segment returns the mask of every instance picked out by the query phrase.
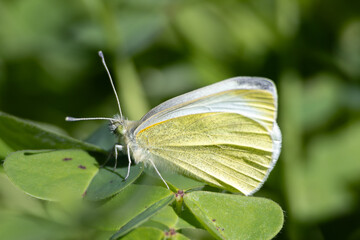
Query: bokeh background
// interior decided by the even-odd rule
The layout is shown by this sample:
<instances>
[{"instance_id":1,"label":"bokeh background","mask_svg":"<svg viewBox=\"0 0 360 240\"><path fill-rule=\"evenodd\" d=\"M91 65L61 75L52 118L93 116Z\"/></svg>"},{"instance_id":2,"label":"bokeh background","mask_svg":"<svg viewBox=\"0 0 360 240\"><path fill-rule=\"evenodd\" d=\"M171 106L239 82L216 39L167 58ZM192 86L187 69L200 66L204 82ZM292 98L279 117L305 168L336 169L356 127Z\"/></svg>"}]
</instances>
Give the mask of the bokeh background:
<instances>
[{"instance_id":1,"label":"bokeh background","mask_svg":"<svg viewBox=\"0 0 360 240\"><path fill-rule=\"evenodd\" d=\"M117 113L117 106L105 71L97 54L97 50L103 50L120 95L123 111L128 118L134 120L138 119L152 107L173 96L234 76L260 76L272 79L278 87L279 101L279 124L283 134L283 150L277 165L263 188L254 195L270 198L280 204L285 214L285 224L276 239L360 239L360 7L360 1L320 0L229 0L225 1L99 0L66 1L46 0L0 0L0 110L24 118L55 125L65 130L70 135L83 140L104 123L98 122L68 123L64 121L65 116L111 116ZM0 187L0 208L6 208L3 194Z\"/></svg>"}]
</instances>

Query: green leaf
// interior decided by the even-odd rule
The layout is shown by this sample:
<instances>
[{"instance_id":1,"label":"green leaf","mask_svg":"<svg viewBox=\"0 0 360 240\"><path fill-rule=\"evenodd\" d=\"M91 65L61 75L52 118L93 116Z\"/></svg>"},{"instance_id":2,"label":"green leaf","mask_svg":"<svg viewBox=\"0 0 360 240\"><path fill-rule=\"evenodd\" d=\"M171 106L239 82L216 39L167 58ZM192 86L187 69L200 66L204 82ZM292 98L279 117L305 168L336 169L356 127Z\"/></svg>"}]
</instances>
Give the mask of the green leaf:
<instances>
[{"instance_id":1,"label":"green leaf","mask_svg":"<svg viewBox=\"0 0 360 240\"><path fill-rule=\"evenodd\" d=\"M160 200L152 205L144 211L134 218L113 235L112 239L123 235L130 231L132 229L138 226L144 222L148 219L158 211L172 202L174 198L173 195L171 195L167 197Z\"/></svg>"},{"instance_id":2,"label":"green leaf","mask_svg":"<svg viewBox=\"0 0 360 240\"><path fill-rule=\"evenodd\" d=\"M190 239L203 240L214 240L215 238L207 231L203 229L195 228L197 229L186 228L181 230L181 233Z\"/></svg>"},{"instance_id":3,"label":"green leaf","mask_svg":"<svg viewBox=\"0 0 360 240\"><path fill-rule=\"evenodd\" d=\"M117 143L118 139L118 137L109 130L109 124L107 123L102 125L85 140L85 142L92 144L93 144L109 151L109 150L113 149L114 145Z\"/></svg>"},{"instance_id":4,"label":"green leaf","mask_svg":"<svg viewBox=\"0 0 360 240\"><path fill-rule=\"evenodd\" d=\"M339 48L337 52L338 58L336 58L340 67L345 72L354 79L359 79L360 73L360 68L359 70L360 62L360 52L358 44L360 40L360 22L359 18L352 18L348 20L347 19L346 24L343 24L339 38Z\"/></svg>"},{"instance_id":5,"label":"green leaf","mask_svg":"<svg viewBox=\"0 0 360 240\"><path fill-rule=\"evenodd\" d=\"M161 174L162 176L166 181L169 185L171 187L177 190L181 190L186 191L191 189L198 188L205 186L206 184L185 176L179 173L168 171L162 171ZM147 173L157 181L161 181L161 180L156 172L153 168L146 168L145 171ZM159 183L162 184L164 183Z\"/></svg>"},{"instance_id":6,"label":"green leaf","mask_svg":"<svg viewBox=\"0 0 360 240\"><path fill-rule=\"evenodd\" d=\"M9 179L5 174L6 173L0 172L0 195L1 203L0 208L18 212L21 212L25 214L30 214L36 216L45 216L48 214L45 210L42 202L26 194L20 189L12 184Z\"/></svg>"},{"instance_id":7,"label":"green leaf","mask_svg":"<svg viewBox=\"0 0 360 240\"><path fill-rule=\"evenodd\" d=\"M142 239L151 240L161 240L165 239L174 240L190 240L187 237L173 230L167 231L163 231L159 229L151 227L140 227L135 229L125 236L120 239L123 240L144 240Z\"/></svg>"},{"instance_id":8,"label":"green leaf","mask_svg":"<svg viewBox=\"0 0 360 240\"><path fill-rule=\"evenodd\" d=\"M45 219L34 217L29 215L25 215L9 211L0 210L0 216L1 214L0 223L0 235L2 239L12 240L23 239L31 240L44 239L55 239L53 240L69 239L69 233L66 228L58 224L49 221Z\"/></svg>"},{"instance_id":9,"label":"green leaf","mask_svg":"<svg viewBox=\"0 0 360 240\"><path fill-rule=\"evenodd\" d=\"M174 235L169 238L169 239L174 240L190 240L190 238L188 238L185 236L179 233L175 232Z\"/></svg>"},{"instance_id":10,"label":"green leaf","mask_svg":"<svg viewBox=\"0 0 360 240\"><path fill-rule=\"evenodd\" d=\"M125 240L144 240L142 239L151 240L160 240L164 239L164 232L158 229L150 227L139 227L122 238L120 239Z\"/></svg>"},{"instance_id":11,"label":"green leaf","mask_svg":"<svg viewBox=\"0 0 360 240\"><path fill-rule=\"evenodd\" d=\"M191 189L198 188L205 186L206 184L185 176L179 173L173 173L164 171L162 174L163 178L171 185L177 190L182 190L186 191Z\"/></svg>"},{"instance_id":12,"label":"green leaf","mask_svg":"<svg viewBox=\"0 0 360 240\"><path fill-rule=\"evenodd\" d=\"M136 180L141 174L144 168L143 162L138 164L130 168L130 174L126 181L124 179L127 173L127 167L118 169L114 173L113 169L107 167L105 168L101 168L90 184L86 192L84 199L92 201L95 201L104 199L114 195L122 190Z\"/></svg>"},{"instance_id":13,"label":"green leaf","mask_svg":"<svg viewBox=\"0 0 360 240\"><path fill-rule=\"evenodd\" d=\"M300 182L305 190L301 198L293 199L292 203L293 216L303 221L309 221L315 219L319 221L342 214L348 213L357 208L358 198L354 196L356 189L355 185L359 183L360 161L359 162L360 151L359 145L360 139L360 123L356 122L335 132L323 134L322 136L314 137L309 143L307 154L307 164L300 169L303 177Z\"/></svg>"},{"instance_id":14,"label":"green leaf","mask_svg":"<svg viewBox=\"0 0 360 240\"><path fill-rule=\"evenodd\" d=\"M340 107L339 98L344 98L339 92L343 89L334 76L321 74L312 79L311 86L315 88L314 92L308 87L304 93L304 85L298 73L292 72L283 75L279 91L282 95L280 104L283 108L282 121L282 129L285 133L283 150L281 156L287 161L283 161L286 191L291 217L300 222L321 221L348 213L356 207L357 199L352 188L357 184L359 177L360 165L357 157L360 153L359 143L360 137L360 124L356 122L350 122L333 132L317 132L316 136L306 138L306 148L304 152L304 140L303 133L304 122L310 124L307 128L312 129L311 124L315 124L319 127L335 114L335 109ZM298 110L305 106L309 106L314 105L306 112ZM331 129L335 127L331 124Z\"/></svg>"},{"instance_id":15,"label":"green leaf","mask_svg":"<svg viewBox=\"0 0 360 240\"><path fill-rule=\"evenodd\" d=\"M308 80L309 84L305 87L304 96L301 98L302 102L302 107L301 111L302 123L305 129L308 130L316 129L320 127L325 125L334 115L339 109L342 98L341 98L343 90L341 83L341 79L339 79L334 75L327 73L319 73Z\"/></svg>"},{"instance_id":16,"label":"green leaf","mask_svg":"<svg viewBox=\"0 0 360 240\"><path fill-rule=\"evenodd\" d=\"M98 225L105 230L120 230L117 235L117 237L128 232L131 228L140 224L149 218L159 210L164 207L172 201L174 197L171 191L162 187L150 186L136 185L132 184L124 189L100 207L98 210L106 215L106 216L99 221Z\"/></svg>"},{"instance_id":17,"label":"green leaf","mask_svg":"<svg viewBox=\"0 0 360 240\"><path fill-rule=\"evenodd\" d=\"M5 142L5 141L0 138L0 159L3 159L4 158L9 154L14 151L13 149L8 146Z\"/></svg>"},{"instance_id":18,"label":"green leaf","mask_svg":"<svg viewBox=\"0 0 360 240\"><path fill-rule=\"evenodd\" d=\"M283 212L279 205L272 201L264 198L248 197L232 194L224 194L208 192L201 192L198 191L189 193L184 196L184 201L191 211L210 233L219 239L271 239L281 230L283 223Z\"/></svg>"},{"instance_id":19,"label":"green leaf","mask_svg":"<svg viewBox=\"0 0 360 240\"><path fill-rule=\"evenodd\" d=\"M151 221L161 223L161 224L166 226L170 229L171 228L178 230L178 229L187 228L196 228L184 220L180 218L179 217L175 212L172 207L168 206L157 212L155 216L154 216L150 219Z\"/></svg>"},{"instance_id":20,"label":"green leaf","mask_svg":"<svg viewBox=\"0 0 360 240\"><path fill-rule=\"evenodd\" d=\"M70 137L53 132L46 129L35 123L12 116L2 112L0 112L0 128L1 136L2 140L6 143L8 147L14 150L35 149L67 149L76 148L91 151L101 152L105 153L106 151L97 146L74 139Z\"/></svg>"},{"instance_id":21,"label":"green leaf","mask_svg":"<svg viewBox=\"0 0 360 240\"><path fill-rule=\"evenodd\" d=\"M10 154L5 160L4 167L5 171L12 182L27 193L35 197L48 200L60 200L64 198L80 198L84 193L90 182L98 171L96 160L83 150L60 150L56 151L46 150L29 150L27 151L20 151Z\"/></svg>"}]
</instances>

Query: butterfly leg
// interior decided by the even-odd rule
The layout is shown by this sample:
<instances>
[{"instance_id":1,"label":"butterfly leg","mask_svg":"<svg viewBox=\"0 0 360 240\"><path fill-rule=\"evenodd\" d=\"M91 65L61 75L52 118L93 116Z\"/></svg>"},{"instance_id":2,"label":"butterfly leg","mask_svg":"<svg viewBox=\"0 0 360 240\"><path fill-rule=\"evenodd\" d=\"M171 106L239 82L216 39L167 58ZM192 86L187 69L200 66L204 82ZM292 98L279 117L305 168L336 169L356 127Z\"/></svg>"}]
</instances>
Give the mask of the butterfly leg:
<instances>
[{"instance_id":1,"label":"butterfly leg","mask_svg":"<svg viewBox=\"0 0 360 240\"><path fill-rule=\"evenodd\" d=\"M166 187L170 190L169 186L168 185L161 175L157 168L156 167L153 161L149 158L150 159L148 159L156 171L159 176L160 176L161 180L165 183Z\"/></svg>"},{"instance_id":2,"label":"butterfly leg","mask_svg":"<svg viewBox=\"0 0 360 240\"><path fill-rule=\"evenodd\" d=\"M128 159L129 163L128 164L128 169L127 174L124 180L125 180L129 177L131 164L130 150L130 146L128 143L127 147L127 151Z\"/></svg>"},{"instance_id":3,"label":"butterfly leg","mask_svg":"<svg viewBox=\"0 0 360 240\"><path fill-rule=\"evenodd\" d=\"M123 147L124 146L116 144L114 148L115 155L115 159L114 172L116 169L117 165L118 151L122 151Z\"/></svg>"}]
</instances>

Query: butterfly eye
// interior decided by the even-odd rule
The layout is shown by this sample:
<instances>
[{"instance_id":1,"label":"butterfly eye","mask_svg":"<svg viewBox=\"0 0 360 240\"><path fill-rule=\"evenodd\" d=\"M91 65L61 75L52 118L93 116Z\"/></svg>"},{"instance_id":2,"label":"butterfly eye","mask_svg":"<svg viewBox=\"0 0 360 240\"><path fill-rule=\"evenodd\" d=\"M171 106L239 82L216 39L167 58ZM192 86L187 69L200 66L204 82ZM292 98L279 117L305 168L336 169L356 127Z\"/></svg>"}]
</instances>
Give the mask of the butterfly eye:
<instances>
[{"instance_id":1,"label":"butterfly eye","mask_svg":"<svg viewBox=\"0 0 360 240\"><path fill-rule=\"evenodd\" d=\"M109 127L111 131L112 132L116 134L116 133L120 134L124 134L125 128L124 129L124 124L123 120L119 118L120 119L115 118L111 120L110 119L109 126Z\"/></svg>"}]
</instances>

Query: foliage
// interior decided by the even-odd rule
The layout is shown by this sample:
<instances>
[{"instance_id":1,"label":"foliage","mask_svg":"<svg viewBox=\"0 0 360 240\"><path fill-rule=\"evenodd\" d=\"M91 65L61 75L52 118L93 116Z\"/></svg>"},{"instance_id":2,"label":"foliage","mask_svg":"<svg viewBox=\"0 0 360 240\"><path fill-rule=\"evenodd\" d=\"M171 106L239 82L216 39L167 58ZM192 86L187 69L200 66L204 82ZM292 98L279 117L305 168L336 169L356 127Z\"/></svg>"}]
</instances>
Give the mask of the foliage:
<instances>
[{"instance_id":1,"label":"foliage","mask_svg":"<svg viewBox=\"0 0 360 240\"><path fill-rule=\"evenodd\" d=\"M175 174L166 175L176 194L170 191L163 186L157 186L150 181L140 180L132 184L140 175L144 168L142 164L131 167L131 174L125 182L124 177L127 172L127 167L114 170L105 167L99 168L96 157L92 156L82 149L65 149L70 147L66 144L63 150L25 150L13 152L6 157L4 164L4 169L9 180L26 193L39 199L58 202L55 206L66 204L64 213L59 217L42 216L41 221L54 226L49 227L50 232L43 234L53 234L61 236L65 228L60 222L65 225L78 216L71 211L76 203L80 209L78 214L90 215L83 226L95 227L94 233L87 237L96 238L99 233L106 234L98 239L110 237L115 240L122 237L129 238L134 234L144 239L149 235L148 231L156 231L159 239L165 238L167 234L173 238L190 239L181 233L182 228L205 228L217 239L234 239L240 236L247 238L268 239L272 237L281 229L283 221L282 209L272 201L268 199L243 197L238 195L215 193L203 191L191 191L203 184ZM26 149L28 142L36 142L40 136L45 136L44 142L54 142L61 137L60 134L47 135L47 130L37 127L38 134L27 134L32 132L31 123L6 115L7 118L0 119L0 126L19 124L23 134L23 138L10 137L18 132L10 133L8 138L4 138L6 144L9 137L10 141L8 145ZM173 203L180 217L183 213L186 206L193 217L179 218L168 206ZM13 236L13 228L5 228L0 232L2 237L10 240ZM86 149L90 145L85 143L79 145L79 142L68 137L67 142L75 148L82 146ZM8 216L15 219L13 224L22 223L24 216L13 216ZM65 145L61 142L51 146L55 149L60 149ZM29 233L25 230L23 235L19 234L18 238L25 238ZM78 232L67 231L68 236L76 236ZM30 225L36 224L35 220L28 220ZM34 237L43 236L33 232ZM103 154L97 158L105 158ZM168 213L163 213L165 207ZM136 233L130 232L136 228ZM13 123L9 125L9 118ZM100 147L97 152L102 153ZM27 214L34 218L34 214ZM94 146L91 150L97 150Z\"/></svg>"},{"instance_id":2,"label":"foliage","mask_svg":"<svg viewBox=\"0 0 360 240\"><path fill-rule=\"evenodd\" d=\"M105 73L96 54L97 50L103 50L117 86L125 115L131 119L139 119L149 108L169 98L204 85L235 76L263 76L274 80L278 87L279 99L279 124L283 134L283 149L277 165L262 189L251 198L239 197L241 203L265 201L263 206L270 206L258 220L279 209L277 204L262 197L275 200L285 211L285 224L276 239L356 239L360 238L359 219L359 179L360 103L360 28L359 3L355 1L291 0L170 1L162 0L117 1L113 0L53 1L38 0L18 1L2 0L0 4L0 110L11 114L0 113L0 159L5 160L5 168L27 169L31 172L47 171L49 167L34 164L43 159L50 165L60 167L76 163L67 175L63 172L64 181L71 181L73 173L79 178L77 191L65 188L57 196L72 195L60 202L39 200L24 194L11 184L4 173L0 173L0 237L7 233L7 239L47 239L106 239L116 234L115 230L99 229L98 219L113 219L124 239L139 239L144 236L157 240L176 233L173 238L208 239L209 235L220 238L216 226L227 231L229 222L211 222L193 207L195 196L203 200L202 204L215 210L206 199L207 194L217 194L225 202L228 195L207 187L201 192L202 184L167 172L172 191L186 190L181 207L152 172L141 166L132 167L132 177L128 184L119 180L126 170L122 169L115 172L110 168L99 168L116 140L102 124L94 122L65 123L64 116L111 116L116 113L116 105ZM156 197L145 206L133 204L140 210L120 223L107 210L116 208L121 212L121 195L135 192L147 183L153 194L142 190L137 194L148 194ZM42 199L48 199L40 185L29 184L39 178L28 179L20 175L11 177L12 181L23 190ZM70 148L76 148L79 154L84 156L84 162L54 162L47 157L55 154L61 159L67 158ZM96 164L84 171L78 165L87 166L90 162ZM62 128L78 139L87 139L83 142L69 137ZM49 181L62 181L49 173ZM269 237L274 236L279 229L273 228ZM17 158L13 166L6 161ZM35 192L25 186L39 187ZM249 217L246 212L238 218ZM268 218L273 224L282 225ZM228 211L237 211L228 206Z\"/></svg>"}]
</instances>

